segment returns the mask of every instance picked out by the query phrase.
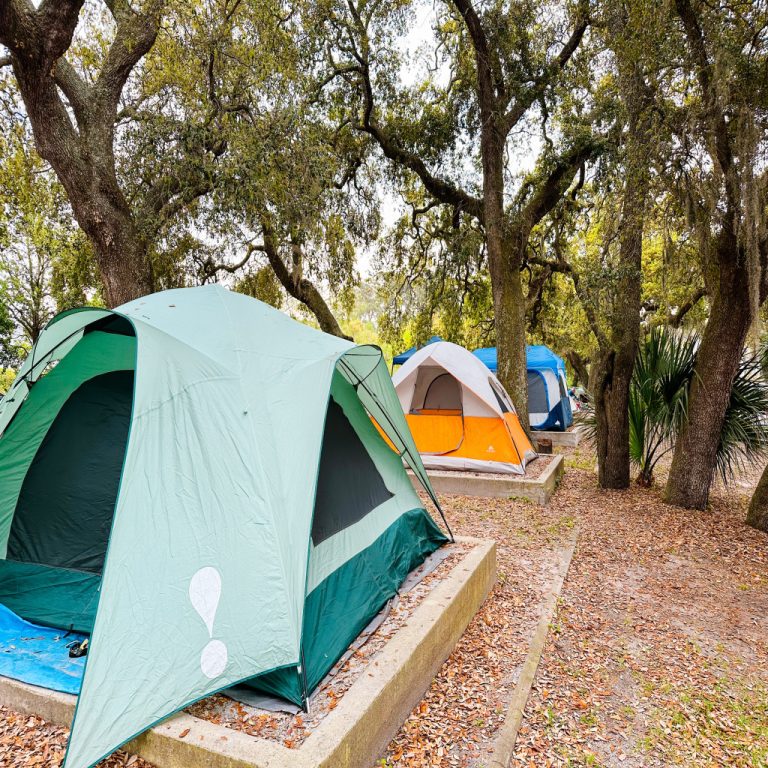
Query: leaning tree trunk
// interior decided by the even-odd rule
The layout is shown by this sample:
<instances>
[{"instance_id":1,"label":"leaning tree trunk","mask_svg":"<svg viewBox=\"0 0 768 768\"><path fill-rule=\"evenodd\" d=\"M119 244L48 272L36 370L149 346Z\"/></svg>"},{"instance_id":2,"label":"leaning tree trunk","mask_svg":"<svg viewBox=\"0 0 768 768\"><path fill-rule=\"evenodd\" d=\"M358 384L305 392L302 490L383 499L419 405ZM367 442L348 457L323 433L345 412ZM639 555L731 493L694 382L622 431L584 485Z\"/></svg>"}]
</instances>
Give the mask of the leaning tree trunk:
<instances>
[{"instance_id":1,"label":"leaning tree trunk","mask_svg":"<svg viewBox=\"0 0 768 768\"><path fill-rule=\"evenodd\" d=\"M570 350L566 352L566 360L570 366L573 373L573 380L574 386L579 385L589 389L589 362L583 358L574 350Z\"/></svg>"},{"instance_id":2,"label":"leaning tree trunk","mask_svg":"<svg viewBox=\"0 0 768 768\"><path fill-rule=\"evenodd\" d=\"M301 262L302 258L300 246L294 244L292 248L295 260L293 270L289 270L280 254L278 241L275 231L268 222L263 221L262 226L264 234L264 251L271 267L276 277L288 294L306 306L314 315L322 331L341 338L352 341L352 337L344 333L331 309L318 289L311 281L301 275Z\"/></svg>"},{"instance_id":3,"label":"leaning tree trunk","mask_svg":"<svg viewBox=\"0 0 768 768\"><path fill-rule=\"evenodd\" d=\"M768 465L763 472L760 480L751 499L746 520L746 523L757 529L768 533Z\"/></svg>"},{"instance_id":4,"label":"leaning tree trunk","mask_svg":"<svg viewBox=\"0 0 768 768\"><path fill-rule=\"evenodd\" d=\"M745 254L728 259L719 259L720 264L718 286L698 353L688 406L688 420L682 429L677 441L665 493L666 500L673 505L703 510L707 506L710 488L715 472L718 447L733 382L739 366L743 348L751 322L750 283ZM737 253L736 236L731 232L721 236L720 248L733 248L733 253Z\"/></svg>"}]
</instances>

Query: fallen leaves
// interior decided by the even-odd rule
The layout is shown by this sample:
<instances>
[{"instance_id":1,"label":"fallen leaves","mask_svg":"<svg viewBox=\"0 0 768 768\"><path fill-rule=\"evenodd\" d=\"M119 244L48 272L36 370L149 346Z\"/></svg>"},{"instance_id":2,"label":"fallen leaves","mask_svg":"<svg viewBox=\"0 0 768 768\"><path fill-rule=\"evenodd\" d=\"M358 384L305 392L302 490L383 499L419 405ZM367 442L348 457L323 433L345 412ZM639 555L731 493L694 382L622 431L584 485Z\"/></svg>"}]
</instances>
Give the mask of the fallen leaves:
<instances>
[{"instance_id":1,"label":"fallen leaves","mask_svg":"<svg viewBox=\"0 0 768 768\"><path fill-rule=\"evenodd\" d=\"M38 767L53 768L60 765L64 757L68 730L48 724L39 717L20 715L0 705L0 765L4 768L34 768ZM99 764L100 768L153 768L149 764L134 755L130 756L123 752L117 752Z\"/></svg>"}]
</instances>

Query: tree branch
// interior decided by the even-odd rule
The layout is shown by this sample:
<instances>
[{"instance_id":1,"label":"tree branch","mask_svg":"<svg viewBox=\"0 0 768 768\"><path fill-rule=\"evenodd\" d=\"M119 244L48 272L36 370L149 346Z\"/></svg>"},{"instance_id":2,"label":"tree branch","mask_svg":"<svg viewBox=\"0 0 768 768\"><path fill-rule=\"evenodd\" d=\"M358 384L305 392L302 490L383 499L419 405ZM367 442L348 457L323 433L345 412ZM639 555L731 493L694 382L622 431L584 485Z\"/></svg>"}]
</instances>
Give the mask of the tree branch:
<instances>
[{"instance_id":1,"label":"tree branch","mask_svg":"<svg viewBox=\"0 0 768 768\"><path fill-rule=\"evenodd\" d=\"M520 120L534 102L542 98L547 87L553 80L566 66L578 48L589 25L588 2L581 1L579 8L579 13L576 25L570 36L551 65L547 67L543 75L518 98L514 102L501 121L501 129L505 137L511 130Z\"/></svg>"},{"instance_id":2,"label":"tree branch","mask_svg":"<svg viewBox=\"0 0 768 768\"><path fill-rule=\"evenodd\" d=\"M581 283L578 272L574 270L570 264L563 256L555 245L556 259L552 260L534 256L529 256L527 260L529 264L535 264L546 267L554 271L570 275L577 295L583 308L591 329L602 349L608 346L608 339L601 327L594 308L587 291Z\"/></svg>"},{"instance_id":3,"label":"tree branch","mask_svg":"<svg viewBox=\"0 0 768 768\"><path fill-rule=\"evenodd\" d=\"M44 57L47 64L52 65L68 50L71 44L72 38L84 0L43 0L36 12L37 22L42 33L42 42ZM18 0L10 0L10 4L18 6Z\"/></svg>"},{"instance_id":4,"label":"tree branch","mask_svg":"<svg viewBox=\"0 0 768 768\"><path fill-rule=\"evenodd\" d=\"M190 153L186 159L188 163L186 168L180 167L156 180L145 196L145 207L148 213L158 219L161 224L170 219L192 202L210 192L215 185L216 176L203 166L204 155L209 153L215 158L219 158L226 150L226 142L217 137L211 130L209 137L199 146L197 154Z\"/></svg>"},{"instance_id":5,"label":"tree branch","mask_svg":"<svg viewBox=\"0 0 768 768\"><path fill-rule=\"evenodd\" d=\"M363 40L362 51L355 50L353 54L358 63L352 67L348 65L336 70L337 74L356 71L361 80L364 100L363 118L358 128L369 135L376 141L387 158L415 173L419 178L427 191L441 202L462 209L482 222L483 216L483 205L481 200L469 194L449 181L433 175L421 158L416 154L401 147L393 136L375 118L375 99L371 79L369 62L367 52L368 44L366 31L351 0L349 6Z\"/></svg>"},{"instance_id":6,"label":"tree branch","mask_svg":"<svg viewBox=\"0 0 768 768\"><path fill-rule=\"evenodd\" d=\"M728 126L723 111L717 109L717 95L713 80L712 64L708 55L703 32L695 12L689 0L675 0L675 7L682 22L697 69L697 76L702 92L707 116L713 132L717 159L725 178L729 204L735 204L736 193L729 182L730 172L733 165L733 154L728 132Z\"/></svg>"},{"instance_id":7,"label":"tree branch","mask_svg":"<svg viewBox=\"0 0 768 768\"><path fill-rule=\"evenodd\" d=\"M595 139L591 139L573 147L555 161L554 166L545 178L539 183L530 199L526 202L519 200L519 220L522 226L530 230L549 213L562 198L573 180L574 175L578 169L601 152L603 147L603 141Z\"/></svg>"},{"instance_id":8,"label":"tree branch","mask_svg":"<svg viewBox=\"0 0 768 768\"><path fill-rule=\"evenodd\" d=\"M252 243L247 246L245 255L242 259L234 264L229 264L222 262L214 262L211 257L206 258L201 264L201 268L204 274L205 278L213 277L219 272L224 271L233 274L246 265L256 251L264 252L266 250L264 244Z\"/></svg>"},{"instance_id":9,"label":"tree branch","mask_svg":"<svg viewBox=\"0 0 768 768\"><path fill-rule=\"evenodd\" d=\"M686 315L692 310L701 299L708 295L708 290L704 287L700 287L682 304L678 308L675 312L670 312L667 319L668 324L674 328L679 328Z\"/></svg>"},{"instance_id":10,"label":"tree branch","mask_svg":"<svg viewBox=\"0 0 768 768\"><path fill-rule=\"evenodd\" d=\"M147 4L141 13L134 11L126 0L115 0L108 4L117 24L117 30L95 86L97 91L105 101L105 106L111 115L115 114L122 90L131 72L138 62L147 54L154 44L160 27L161 16L166 0L153 0Z\"/></svg>"},{"instance_id":11,"label":"tree branch","mask_svg":"<svg viewBox=\"0 0 768 768\"><path fill-rule=\"evenodd\" d=\"M89 88L71 64L63 56L57 60L53 72L54 80L65 96L73 110L78 124L82 126L87 119L90 97Z\"/></svg>"},{"instance_id":12,"label":"tree branch","mask_svg":"<svg viewBox=\"0 0 768 768\"><path fill-rule=\"evenodd\" d=\"M480 18L470 0L451 0L461 15L465 23L474 47L478 69L478 79L482 90L484 84L493 85L495 95L492 90L488 95L492 100L500 99L505 101L507 92L506 86L503 79L503 74L496 48L492 53Z\"/></svg>"},{"instance_id":13,"label":"tree branch","mask_svg":"<svg viewBox=\"0 0 768 768\"><path fill-rule=\"evenodd\" d=\"M262 220L263 236L263 249L275 275L286 291L312 311L323 331L352 341L350 336L345 335L323 297L313 283L300 275L299 269L289 270L279 253L279 246L276 233L268 221ZM295 261L296 259L296 243L292 243L292 252Z\"/></svg>"},{"instance_id":14,"label":"tree branch","mask_svg":"<svg viewBox=\"0 0 768 768\"><path fill-rule=\"evenodd\" d=\"M29 116L39 154L56 168L82 166L83 160L76 131L51 73L71 43L83 0L46 0L36 9L28 0L1 0L0 5L0 43L9 49L15 77Z\"/></svg>"},{"instance_id":15,"label":"tree branch","mask_svg":"<svg viewBox=\"0 0 768 768\"><path fill-rule=\"evenodd\" d=\"M363 127L363 130L375 139L387 158L414 172L419 178L427 191L442 203L451 205L475 217L481 222L483 221L483 206L481 200L473 196L446 180L433 175L428 169L422 159L415 154L401 148L371 117Z\"/></svg>"}]
</instances>

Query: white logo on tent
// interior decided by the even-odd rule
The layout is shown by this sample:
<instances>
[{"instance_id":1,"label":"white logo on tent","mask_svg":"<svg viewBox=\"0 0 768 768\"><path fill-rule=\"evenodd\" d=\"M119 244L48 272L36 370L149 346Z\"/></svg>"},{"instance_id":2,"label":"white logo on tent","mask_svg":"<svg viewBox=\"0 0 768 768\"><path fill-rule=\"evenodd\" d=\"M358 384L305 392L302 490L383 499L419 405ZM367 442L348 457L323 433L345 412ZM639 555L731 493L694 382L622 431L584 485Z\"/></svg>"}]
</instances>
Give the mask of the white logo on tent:
<instances>
[{"instance_id":1,"label":"white logo on tent","mask_svg":"<svg viewBox=\"0 0 768 768\"><path fill-rule=\"evenodd\" d=\"M189 585L189 597L193 607L205 624L209 635L212 639L215 618L221 595L222 582L220 572L215 568L208 566L197 571L192 578ZM200 661L201 670L205 676L212 680L222 674L226 666L228 658L227 648L223 641L211 639L204 648L201 654Z\"/></svg>"},{"instance_id":2,"label":"white logo on tent","mask_svg":"<svg viewBox=\"0 0 768 768\"><path fill-rule=\"evenodd\" d=\"M486 450L487 453L495 453L495 450L493 446L491 445L490 444Z\"/></svg>"}]
</instances>

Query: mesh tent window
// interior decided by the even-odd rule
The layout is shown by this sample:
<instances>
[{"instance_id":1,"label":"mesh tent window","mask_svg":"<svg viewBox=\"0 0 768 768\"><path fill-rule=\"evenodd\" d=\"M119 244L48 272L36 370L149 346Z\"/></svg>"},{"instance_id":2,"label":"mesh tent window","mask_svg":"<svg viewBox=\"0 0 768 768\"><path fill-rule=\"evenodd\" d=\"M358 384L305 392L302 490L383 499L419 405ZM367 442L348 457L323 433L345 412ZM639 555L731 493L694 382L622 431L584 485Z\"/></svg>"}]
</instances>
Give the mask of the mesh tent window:
<instances>
[{"instance_id":1,"label":"mesh tent window","mask_svg":"<svg viewBox=\"0 0 768 768\"><path fill-rule=\"evenodd\" d=\"M435 377L430 384L425 395L423 407L426 410L445 410L458 411L462 409L461 385L450 373L444 373Z\"/></svg>"},{"instance_id":2,"label":"mesh tent window","mask_svg":"<svg viewBox=\"0 0 768 768\"><path fill-rule=\"evenodd\" d=\"M132 371L115 371L89 379L70 396L51 425L26 474L19 497L8 541L7 559L101 574L109 536L129 429L134 376Z\"/></svg>"},{"instance_id":3,"label":"mesh tent window","mask_svg":"<svg viewBox=\"0 0 768 768\"><path fill-rule=\"evenodd\" d=\"M529 412L534 413L549 413L549 407L545 381L543 376L537 372L529 370L527 375L528 381L528 400Z\"/></svg>"},{"instance_id":4,"label":"mesh tent window","mask_svg":"<svg viewBox=\"0 0 768 768\"><path fill-rule=\"evenodd\" d=\"M504 394L500 389L498 384L493 378L489 378L489 383L502 412L503 413L507 413L513 410Z\"/></svg>"},{"instance_id":5,"label":"mesh tent window","mask_svg":"<svg viewBox=\"0 0 768 768\"><path fill-rule=\"evenodd\" d=\"M363 444L336 400L330 399L328 409L322 448L311 537L315 546L362 519L370 512L393 496L386 486Z\"/></svg>"}]
</instances>

